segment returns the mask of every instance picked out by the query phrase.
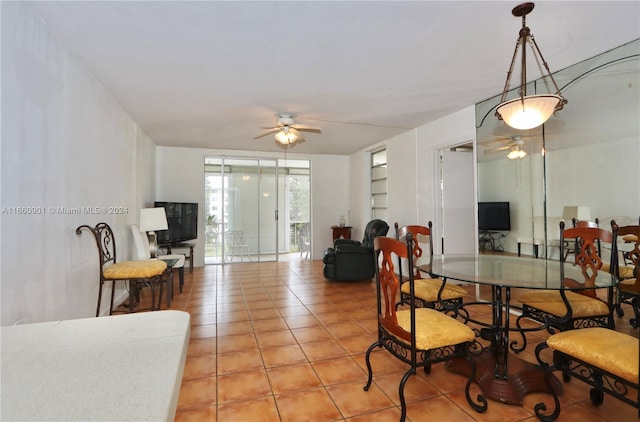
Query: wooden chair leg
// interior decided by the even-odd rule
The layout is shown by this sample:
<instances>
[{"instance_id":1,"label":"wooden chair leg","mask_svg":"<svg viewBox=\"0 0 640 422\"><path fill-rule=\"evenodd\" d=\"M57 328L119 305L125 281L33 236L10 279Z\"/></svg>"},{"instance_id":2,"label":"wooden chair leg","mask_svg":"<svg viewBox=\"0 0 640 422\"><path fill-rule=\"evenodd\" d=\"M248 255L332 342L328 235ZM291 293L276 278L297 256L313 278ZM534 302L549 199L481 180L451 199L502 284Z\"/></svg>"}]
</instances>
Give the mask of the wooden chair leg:
<instances>
[{"instance_id":1,"label":"wooden chair leg","mask_svg":"<svg viewBox=\"0 0 640 422\"><path fill-rule=\"evenodd\" d=\"M184 280L184 267L180 267L182 268L179 268L179 290L181 294L183 290Z\"/></svg>"}]
</instances>

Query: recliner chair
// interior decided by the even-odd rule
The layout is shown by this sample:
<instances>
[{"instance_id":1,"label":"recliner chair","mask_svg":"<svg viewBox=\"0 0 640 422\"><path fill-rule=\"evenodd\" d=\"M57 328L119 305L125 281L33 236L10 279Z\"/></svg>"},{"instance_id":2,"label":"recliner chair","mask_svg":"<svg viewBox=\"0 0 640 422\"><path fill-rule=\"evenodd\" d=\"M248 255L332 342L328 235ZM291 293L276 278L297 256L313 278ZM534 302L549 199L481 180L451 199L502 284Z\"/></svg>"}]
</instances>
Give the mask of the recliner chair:
<instances>
[{"instance_id":1,"label":"recliner chair","mask_svg":"<svg viewBox=\"0 0 640 422\"><path fill-rule=\"evenodd\" d=\"M388 225L385 221L378 219L374 219L367 224L362 242L361 241L342 239L336 239L332 248L328 248L323 258L324 266L323 273L326 279L341 281L347 281L364 280L373 278L375 271L375 260L373 250L373 242L375 237L380 236L386 236L389 229Z\"/></svg>"}]
</instances>

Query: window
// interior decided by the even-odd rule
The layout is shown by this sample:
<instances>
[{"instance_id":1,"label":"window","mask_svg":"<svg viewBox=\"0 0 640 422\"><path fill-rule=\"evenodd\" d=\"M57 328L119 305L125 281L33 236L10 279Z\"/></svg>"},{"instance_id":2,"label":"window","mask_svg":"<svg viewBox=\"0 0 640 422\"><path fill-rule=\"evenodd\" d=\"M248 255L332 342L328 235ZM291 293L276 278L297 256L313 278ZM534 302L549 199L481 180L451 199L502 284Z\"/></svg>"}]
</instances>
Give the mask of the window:
<instances>
[{"instance_id":1,"label":"window","mask_svg":"<svg viewBox=\"0 0 640 422\"><path fill-rule=\"evenodd\" d=\"M371 155L371 199L372 219L378 219L387 220L387 158L386 149L382 149L374 152Z\"/></svg>"}]
</instances>

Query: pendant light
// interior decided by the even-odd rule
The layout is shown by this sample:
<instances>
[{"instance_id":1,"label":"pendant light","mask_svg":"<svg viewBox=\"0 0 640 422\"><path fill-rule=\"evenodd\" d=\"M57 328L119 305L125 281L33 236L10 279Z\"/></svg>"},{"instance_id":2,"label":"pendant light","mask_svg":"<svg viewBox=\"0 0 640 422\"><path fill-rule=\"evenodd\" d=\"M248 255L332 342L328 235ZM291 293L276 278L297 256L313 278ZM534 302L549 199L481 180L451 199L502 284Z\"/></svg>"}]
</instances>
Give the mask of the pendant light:
<instances>
[{"instance_id":1,"label":"pendant light","mask_svg":"<svg viewBox=\"0 0 640 422\"><path fill-rule=\"evenodd\" d=\"M546 122L555 112L561 110L567 102L562 95L536 42L530 30L526 25L526 15L532 11L535 3L524 3L512 9L512 14L517 17L522 17L522 27L519 32L519 36L511 62L501 99L495 113L497 117L513 128L521 130L528 130L539 126ZM556 90L554 94L527 95L527 75L526 44L530 45L535 61L543 65ZM517 98L505 101L506 96L510 86L510 80L519 50L521 54L521 66L520 85Z\"/></svg>"}]
</instances>

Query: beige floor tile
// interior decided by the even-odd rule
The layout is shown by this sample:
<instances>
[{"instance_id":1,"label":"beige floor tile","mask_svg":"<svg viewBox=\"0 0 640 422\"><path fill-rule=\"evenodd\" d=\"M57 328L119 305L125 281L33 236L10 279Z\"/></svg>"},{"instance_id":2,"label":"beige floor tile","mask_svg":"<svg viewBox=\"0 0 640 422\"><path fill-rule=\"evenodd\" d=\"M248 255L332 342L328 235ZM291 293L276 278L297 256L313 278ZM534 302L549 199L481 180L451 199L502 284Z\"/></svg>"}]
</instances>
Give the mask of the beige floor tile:
<instances>
[{"instance_id":1,"label":"beige floor tile","mask_svg":"<svg viewBox=\"0 0 640 422\"><path fill-rule=\"evenodd\" d=\"M325 387L336 404L342 415L346 418L360 415L377 410L388 408L394 406L393 402L373 383L367 392L363 390L363 384L360 380L352 382L339 384Z\"/></svg>"},{"instance_id":2,"label":"beige floor tile","mask_svg":"<svg viewBox=\"0 0 640 422\"><path fill-rule=\"evenodd\" d=\"M279 394L299 390L320 387L322 384L312 366L307 363L302 364L283 366L266 369L268 374L272 389L274 394Z\"/></svg>"},{"instance_id":3,"label":"beige floor tile","mask_svg":"<svg viewBox=\"0 0 640 422\"><path fill-rule=\"evenodd\" d=\"M273 394L266 373L263 369L257 371L245 372L220 376L218 378L218 403L222 404L230 402L250 399L267 396Z\"/></svg>"},{"instance_id":4,"label":"beige floor tile","mask_svg":"<svg viewBox=\"0 0 640 422\"><path fill-rule=\"evenodd\" d=\"M313 388L280 394L275 397L281 417L281 421L286 422L296 422L335 421L342 420L341 415L326 390L322 388Z\"/></svg>"},{"instance_id":5,"label":"beige floor tile","mask_svg":"<svg viewBox=\"0 0 640 422\"><path fill-rule=\"evenodd\" d=\"M272 396L267 396L254 399L229 403L225 403L218 406L218 421L222 422L227 421L231 422L254 421L275 422L280 421L280 417L278 413L278 409Z\"/></svg>"},{"instance_id":6,"label":"beige floor tile","mask_svg":"<svg viewBox=\"0 0 640 422\"><path fill-rule=\"evenodd\" d=\"M324 385L330 385L352 381L359 380L366 382L367 376L366 372L350 357L342 357L337 358L312 362L312 365L318 375L322 381Z\"/></svg>"},{"instance_id":7,"label":"beige floor tile","mask_svg":"<svg viewBox=\"0 0 640 422\"><path fill-rule=\"evenodd\" d=\"M183 381L181 386L177 408L177 411L198 409L205 407L209 407L216 404L216 378L213 377L194 380Z\"/></svg>"},{"instance_id":8,"label":"beige floor tile","mask_svg":"<svg viewBox=\"0 0 640 422\"><path fill-rule=\"evenodd\" d=\"M307 357L298 344L294 345L285 346L263 349L261 351L265 367L268 368L279 366L289 365L308 362Z\"/></svg>"},{"instance_id":9,"label":"beige floor tile","mask_svg":"<svg viewBox=\"0 0 640 422\"><path fill-rule=\"evenodd\" d=\"M217 354L217 371L218 375L226 375L231 373L252 371L262 369L264 366L261 355L258 349L251 349L244 351L238 351L227 353Z\"/></svg>"}]
</instances>

